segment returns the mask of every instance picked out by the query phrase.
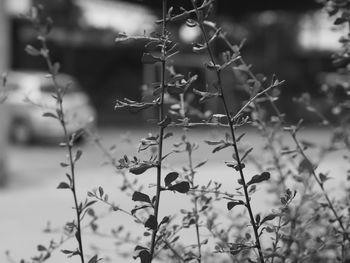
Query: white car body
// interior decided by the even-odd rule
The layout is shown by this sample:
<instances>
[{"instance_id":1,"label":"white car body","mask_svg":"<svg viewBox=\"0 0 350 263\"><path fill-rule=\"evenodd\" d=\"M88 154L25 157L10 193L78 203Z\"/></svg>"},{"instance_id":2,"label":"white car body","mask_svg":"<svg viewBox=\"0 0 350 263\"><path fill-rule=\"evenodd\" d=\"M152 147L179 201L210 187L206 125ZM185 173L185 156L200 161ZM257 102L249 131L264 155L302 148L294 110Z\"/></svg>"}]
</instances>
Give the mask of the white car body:
<instances>
[{"instance_id":1,"label":"white car body","mask_svg":"<svg viewBox=\"0 0 350 263\"><path fill-rule=\"evenodd\" d=\"M27 143L35 139L61 139L64 135L63 129L58 120L51 117L43 117L44 113L49 112L56 115L56 101L53 96L56 92L51 78L44 72L14 71L8 73L6 88L8 97L5 103L9 107L10 117L10 136L16 141L22 143ZM93 128L96 123L96 110L91 106L88 96L80 89L76 80L71 76L64 74L57 75L57 83L62 87L68 87L63 99L63 106L68 134L71 134L88 126Z\"/></svg>"}]
</instances>

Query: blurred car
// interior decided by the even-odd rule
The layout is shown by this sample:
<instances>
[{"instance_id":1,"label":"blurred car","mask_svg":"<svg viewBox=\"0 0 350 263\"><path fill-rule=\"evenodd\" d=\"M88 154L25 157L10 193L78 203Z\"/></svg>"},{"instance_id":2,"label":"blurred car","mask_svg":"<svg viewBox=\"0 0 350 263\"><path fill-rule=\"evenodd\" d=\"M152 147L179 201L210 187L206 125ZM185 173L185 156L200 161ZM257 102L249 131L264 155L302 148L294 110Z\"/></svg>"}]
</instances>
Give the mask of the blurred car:
<instances>
[{"instance_id":1,"label":"blurred car","mask_svg":"<svg viewBox=\"0 0 350 263\"><path fill-rule=\"evenodd\" d=\"M60 140L64 137L64 132L58 120L50 117L44 117L43 114L49 112L56 115L56 100L54 99L55 89L52 80L45 72L32 71L13 71L8 73L8 77L6 86L7 96L6 104L10 113L10 138L13 142L21 144L27 144L39 139ZM80 87L78 83L73 77L66 74L59 74L57 77L57 82L65 91L63 102L63 106L66 122L67 132L71 134L87 127L94 128L96 123L96 111L92 106L86 93Z\"/></svg>"}]
</instances>

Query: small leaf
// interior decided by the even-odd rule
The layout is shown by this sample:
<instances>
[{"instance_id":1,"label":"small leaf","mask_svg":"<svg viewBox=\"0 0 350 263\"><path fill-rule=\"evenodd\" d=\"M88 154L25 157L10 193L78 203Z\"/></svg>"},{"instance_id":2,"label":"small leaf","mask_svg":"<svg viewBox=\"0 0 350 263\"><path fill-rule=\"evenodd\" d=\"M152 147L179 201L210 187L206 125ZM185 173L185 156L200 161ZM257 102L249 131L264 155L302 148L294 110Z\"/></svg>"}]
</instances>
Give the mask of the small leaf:
<instances>
[{"instance_id":1,"label":"small leaf","mask_svg":"<svg viewBox=\"0 0 350 263\"><path fill-rule=\"evenodd\" d=\"M58 117L54 114L50 112L46 112L41 116L46 117L50 117L51 118L58 119Z\"/></svg>"},{"instance_id":2,"label":"small leaf","mask_svg":"<svg viewBox=\"0 0 350 263\"><path fill-rule=\"evenodd\" d=\"M155 216L154 215L150 215L146 222L145 223L145 227L153 230L156 230L158 226L158 223Z\"/></svg>"},{"instance_id":3,"label":"small leaf","mask_svg":"<svg viewBox=\"0 0 350 263\"><path fill-rule=\"evenodd\" d=\"M76 231L75 233L75 237L78 242L81 242L79 241L80 239L80 234L79 233L81 232ZM73 254L75 253L74 251Z\"/></svg>"},{"instance_id":4,"label":"small leaf","mask_svg":"<svg viewBox=\"0 0 350 263\"><path fill-rule=\"evenodd\" d=\"M266 222L269 221L270 221L276 218L278 215L274 214L270 214L270 215L265 216L262 220L260 224L261 225Z\"/></svg>"},{"instance_id":5,"label":"small leaf","mask_svg":"<svg viewBox=\"0 0 350 263\"><path fill-rule=\"evenodd\" d=\"M142 263L151 263L151 256L148 250L144 250L140 251L140 252L138 256L140 258L141 262Z\"/></svg>"},{"instance_id":6,"label":"small leaf","mask_svg":"<svg viewBox=\"0 0 350 263\"><path fill-rule=\"evenodd\" d=\"M281 197L280 200L283 205L286 205L288 201L287 201L286 197Z\"/></svg>"},{"instance_id":7,"label":"small leaf","mask_svg":"<svg viewBox=\"0 0 350 263\"><path fill-rule=\"evenodd\" d=\"M66 176L71 184L72 180L71 176L67 173L66 172Z\"/></svg>"},{"instance_id":8,"label":"small leaf","mask_svg":"<svg viewBox=\"0 0 350 263\"><path fill-rule=\"evenodd\" d=\"M142 205L144 206L136 207L135 208L131 210L131 214L134 215L137 211L151 207L152 206L146 205ZM121 210L117 207L112 208L115 210L113 211L117 211Z\"/></svg>"},{"instance_id":9,"label":"small leaf","mask_svg":"<svg viewBox=\"0 0 350 263\"><path fill-rule=\"evenodd\" d=\"M150 168L154 167L153 166L153 165L145 163L141 163L139 164L138 164L134 166L129 169L130 172L136 175L139 175L143 173Z\"/></svg>"},{"instance_id":10,"label":"small leaf","mask_svg":"<svg viewBox=\"0 0 350 263\"><path fill-rule=\"evenodd\" d=\"M298 167L299 174L300 173L305 172L312 173L314 169L312 164L309 160L304 158L300 163Z\"/></svg>"},{"instance_id":11,"label":"small leaf","mask_svg":"<svg viewBox=\"0 0 350 263\"><path fill-rule=\"evenodd\" d=\"M259 225L261 217L260 214L257 214L255 217L256 224Z\"/></svg>"},{"instance_id":12,"label":"small leaf","mask_svg":"<svg viewBox=\"0 0 350 263\"><path fill-rule=\"evenodd\" d=\"M196 53L206 49L206 45L201 44L199 43L195 43L193 46L193 51Z\"/></svg>"},{"instance_id":13,"label":"small leaf","mask_svg":"<svg viewBox=\"0 0 350 263\"><path fill-rule=\"evenodd\" d=\"M96 255L92 257L88 262L89 263L97 263L98 261L98 256Z\"/></svg>"},{"instance_id":14,"label":"small leaf","mask_svg":"<svg viewBox=\"0 0 350 263\"><path fill-rule=\"evenodd\" d=\"M143 250L147 250L147 248L139 245L138 245L134 248L134 252L138 253L137 254L141 251Z\"/></svg>"},{"instance_id":15,"label":"small leaf","mask_svg":"<svg viewBox=\"0 0 350 263\"><path fill-rule=\"evenodd\" d=\"M78 150L75 156L74 162L77 162L80 158L82 155L82 151L80 150Z\"/></svg>"},{"instance_id":16,"label":"small leaf","mask_svg":"<svg viewBox=\"0 0 350 263\"><path fill-rule=\"evenodd\" d=\"M171 190L176 191L180 193L187 193L190 189L190 184L187 182L183 181L183 182L178 183L169 187L168 186L168 190Z\"/></svg>"},{"instance_id":17,"label":"small leaf","mask_svg":"<svg viewBox=\"0 0 350 263\"><path fill-rule=\"evenodd\" d=\"M100 186L98 190L99 190L100 197L102 197L104 193L104 191L102 187Z\"/></svg>"},{"instance_id":18,"label":"small leaf","mask_svg":"<svg viewBox=\"0 0 350 263\"><path fill-rule=\"evenodd\" d=\"M176 95L184 93L185 89L181 86L183 85L172 84L168 84L167 86L167 90L170 95Z\"/></svg>"},{"instance_id":19,"label":"small leaf","mask_svg":"<svg viewBox=\"0 0 350 263\"><path fill-rule=\"evenodd\" d=\"M244 205L244 202L242 200L238 200L236 201L232 201L227 203L227 209L230 210L236 206L239 205Z\"/></svg>"},{"instance_id":20,"label":"small leaf","mask_svg":"<svg viewBox=\"0 0 350 263\"><path fill-rule=\"evenodd\" d=\"M115 107L115 109L122 108L127 108L131 113L135 113L148 108L152 107L156 105L156 103L150 103L136 102L125 99L123 100L125 101L117 100Z\"/></svg>"},{"instance_id":21,"label":"small leaf","mask_svg":"<svg viewBox=\"0 0 350 263\"><path fill-rule=\"evenodd\" d=\"M57 189L70 189L70 185L69 184L65 182L61 182L57 187Z\"/></svg>"},{"instance_id":22,"label":"small leaf","mask_svg":"<svg viewBox=\"0 0 350 263\"><path fill-rule=\"evenodd\" d=\"M194 167L194 169L198 168L206 164L207 162L208 161L205 161L201 162Z\"/></svg>"},{"instance_id":23,"label":"small leaf","mask_svg":"<svg viewBox=\"0 0 350 263\"><path fill-rule=\"evenodd\" d=\"M224 120L228 118L227 117L225 114L214 114L213 113L212 118L218 121Z\"/></svg>"},{"instance_id":24,"label":"small leaf","mask_svg":"<svg viewBox=\"0 0 350 263\"><path fill-rule=\"evenodd\" d=\"M37 248L38 251L47 251L47 248L46 247L42 245L38 245Z\"/></svg>"},{"instance_id":25,"label":"small leaf","mask_svg":"<svg viewBox=\"0 0 350 263\"><path fill-rule=\"evenodd\" d=\"M151 204L151 201L149 196L141 192L135 191L132 197L133 202L134 201L137 201L149 203Z\"/></svg>"},{"instance_id":26,"label":"small leaf","mask_svg":"<svg viewBox=\"0 0 350 263\"><path fill-rule=\"evenodd\" d=\"M268 227L270 226L266 227L265 228L268 233L272 233L275 232L274 228L272 227Z\"/></svg>"},{"instance_id":27,"label":"small leaf","mask_svg":"<svg viewBox=\"0 0 350 263\"><path fill-rule=\"evenodd\" d=\"M341 17L337 18L334 22L334 25L340 25L346 22L347 22L347 20Z\"/></svg>"},{"instance_id":28,"label":"small leaf","mask_svg":"<svg viewBox=\"0 0 350 263\"><path fill-rule=\"evenodd\" d=\"M205 140L204 142L209 145L218 145L224 143L224 141L223 140L219 141L211 141Z\"/></svg>"},{"instance_id":29,"label":"small leaf","mask_svg":"<svg viewBox=\"0 0 350 263\"><path fill-rule=\"evenodd\" d=\"M165 216L162 220L159 225L165 224L169 222L170 220L171 219L167 216Z\"/></svg>"},{"instance_id":30,"label":"small leaf","mask_svg":"<svg viewBox=\"0 0 350 263\"><path fill-rule=\"evenodd\" d=\"M73 252L74 251L66 250L61 250L62 253L67 254L72 254Z\"/></svg>"},{"instance_id":31,"label":"small leaf","mask_svg":"<svg viewBox=\"0 0 350 263\"><path fill-rule=\"evenodd\" d=\"M28 54L32 56L37 56L41 55L41 52L32 46L31 45L27 45L25 48L25 50L27 53Z\"/></svg>"},{"instance_id":32,"label":"small leaf","mask_svg":"<svg viewBox=\"0 0 350 263\"><path fill-rule=\"evenodd\" d=\"M241 162L248 156L251 151L252 153L253 147L249 149L243 154L243 156L241 158Z\"/></svg>"},{"instance_id":33,"label":"small leaf","mask_svg":"<svg viewBox=\"0 0 350 263\"><path fill-rule=\"evenodd\" d=\"M166 139L174 135L173 134L172 132L168 132L170 133L166 133L163 137L163 139Z\"/></svg>"},{"instance_id":34,"label":"small leaf","mask_svg":"<svg viewBox=\"0 0 350 263\"><path fill-rule=\"evenodd\" d=\"M179 174L176 172L172 172L168 174L167 174L164 180L166 186L168 186L174 181L178 178Z\"/></svg>"},{"instance_id":35,"label":"small leaf","mask_svg":"<svg viewBox=\"0 0 350 263\"><path fill-rule=\"evenodd\" d=\"M97 200L93 200L91 201L87 203L86 202L85 208L86 208L92 205L97 202Z\"/></svg>"},{"instance_id":36,"label":"small leaf","mask_svg":"<svg viewBox=\"0 0 350 263\"><path fill-rule=\"evenodd\" d=\"M322 173L319 173L319 178L321 181L323 183L330 179L328 176Z\"/></svg>"},{"instance_id":37,"label":"small leaf","mask_svg":"<svg viewBox=\"0 0 350 263\"><path fill-rule=\"evenodd\" d=\"M124 41L128 39L128 36L124 33L118 33L117 38L116 36L115 42L120 42Z\"/></svg>"},{"instance_id":38,"label":"small leaf","mask_svg":"<svg viewBox=\"0 0 350 263\"><path fill-rule=\"evenodd\" d=\"M245 168L245 164L243 163L240 164L242 165L238 165L238 163L234 162L225 162L226 166L231 167L229 168L233 168L237 171L243 170Z\"/></svg>"},{"instance_id":39,"label":"small leaf","mask_svg":"<svg viewBox=\"0 0 350 263\"><path fill-rule=\"evenodd\" d=\"M206 100L214 98L219 96L219 93L204 92L194 89L193 88L193 93L202 97L200 98L199 102L202 103L206 101Z\"/></svg>"},{"instance_id":40,"label":"small leaf","mask_svg":"<svg viewBox=\"0 0 350 263\"><path fill-rule=\"evenodd\" d=\"M44 254L46 255L43 257L43 261L46 261L49 257L50 259L51 254L52 253L48 252Z\"/></svg>"},{"instance_id":41,"label":"small leaf","mask_svg":"<svg viewBox=\"0 0 350 263\"><path fill-rule=\"evenodd\" d=\"M61 162L60 165L62 167L68 167L69 165L69 164Z\"/></svg>"},{"instance_id":42,"label":"small leaf","mask_svg":"<svg viewBox=\"0 0 350 263\"><path fill-rule=\"evenodd\" d=\"M258 175L254 175L251 180L246 184L249 185L253 184L258 183L269 180L270 178L270 173L268 172L263 172L262 174Z\"/></svg>"},{"instance_id":43,"label":"small leaf","mask_svg":"<svg viewBox=\"0 0 350 263\"><path fill-rule=\"evenodd\" d=\"M211 61L207 63L205 63L205 65L209 70L217 70L217 66Z\"/></svg>"},{"instance_id":44,"label":"small leaf","mask_svg":"<svg viewBox=\"0 0 350 263\"><path fill-rule=\"evenodd\" d=\"M232 145L228 143L224 143L224 144L218 146L213 149L212 153L215 153L224 149Z\"/></svg>"}]
</instances>

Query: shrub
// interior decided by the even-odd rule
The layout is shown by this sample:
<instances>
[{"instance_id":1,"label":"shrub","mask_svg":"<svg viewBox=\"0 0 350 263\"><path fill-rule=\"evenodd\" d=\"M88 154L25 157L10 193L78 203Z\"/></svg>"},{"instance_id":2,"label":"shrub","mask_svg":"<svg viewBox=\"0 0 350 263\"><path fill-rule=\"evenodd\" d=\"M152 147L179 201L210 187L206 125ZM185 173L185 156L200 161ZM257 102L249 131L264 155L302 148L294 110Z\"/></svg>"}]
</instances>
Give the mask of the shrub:
<instances>
[{"instance_id":1,"label":"shrub","mask_svg":"<svg viewBox=\"0 0 350 263\"><path fill-rule=\"evenodd\" d=\"M123 156L118 161L92 132L86 131L123 178L119 193L130 195L136 205L131 210L116 205L101 186L86 193L89 198L82 202L77 199L75 178L76 174L75 164L83 153L79 150L75 151L75 140L78 135L65 133L65 141L60 145L67 149L68 162L60 164L71 169L66 175L68 180L61 182L58 187L71 190L77 218L66 224L65 238L60 242L38 247L39 255L33 258L32 262L45 262L68 238L75 237L78 248L61 251L69 256L79 256L82 263L86 262L83 247L82 221L86 214L93 219L86 224L97 234L99 215L92 209L99 201L109 206L111 212L119 212L130 216L130 224L112 231L114 238L121 240L118 245L129 243L134 245L133 257L145 263L157 260L176 262L209 262L220 260L224 262L347 262L349 258L350 225L349 188L344 198L334 200L325 187L331 174L319 168L322 161L334 150L346 150L346 159L348 163L349 137L348 123L340 115L338 123L332 124L319 114L323 125L332 125L335 132L329 146L320 150L320 161L315 161L316 155L309 156L307 149L319 146L300 138L299 134L303 121L294 124L286 123L285 116L274 103L278 100L280 86L286 85L275 76L268 77L254 73L251 66L246 63L242 55L243 44L236 45L230 42L220 27L209 19L214 4L212 0L197 1L191 0L192 10L167 8L167 0L163 0L162 18L157 23L161 26L161 31L136 37L120 33L116 42L147 41L141 62L160 65L160 81L148 87L149 96L140 102L127 99L117 100L115 109L125 108L135 113L155 107L158 117L154 124L159 133L140 139L139 156ZM206 54L209 60L202 66L216 76L215 81L199 89L193 89L191 85L196 81L197 75L179 75L171 64L172 58L178 54L178 44L173 41L167 25L177 21L186 21L187 26L200 28L203 42L193 44L193 52ZM51 61L45 39L49 32L51 21L40 16L40 9L34 8L29 18L37 30L41 49L29 46L25 49L29 54L43 57L47 63L50 75L56 87L54 97L57 102L56 112L48 112L43 116L57 119L65 132L65 119L63 107L64 93L55 80L60 65ZM212 155L224 150L228 160L222 164L232 171L232 185L230 191L223 190L222 184L213 179L202 186L197 181L207 161L203 160L198 163L193 160L200 148L206 145L213 148ZM223 69L230 69L239 75L249 99L240 106L238 111L232 112L222 79ZM187 195L188 204L176 214L163 216L160 205L165 195L172 192L176 194L170 197L173 203L182 195ZM250 125L259 132L264 143L261 156L254 155L253 147L243 144L245 137L241 127ZM187 99L194 93L200 104L213 99L222 106L223 111L210 114L199 113L190 106ZM334 24L349 22L347 1L326 1L325 5L331 15L339 15ZM272 208L257 213L252 205L261 187L269 190L275 199ZM195 127L206 132L214 127L222 131L218 137L205 140L203 145L191 140L190 133ZM154 171L155 177L150 183L156 187L152 195L135 178ZM348 85L342 85L347 97L339 104L332 90L327 90L332 102L346 112L349 106ZM342 39L344 51L334 56L336 64L348 64L348 36ZM168 168L166 163L173 155L186 155L187 162L180 167ZM142 225L145 229L142 238L133 239L129 233L134 224ZM212 48L214 41L223 41L228 49L217 57ZM305 95L294 101L304 104L308 110L315 113L310 96ZM181 238L187 230L195 237L195 244L189 244ZM172 136L176 138L169 152L165 153L165 146ZM103 259L103 254L91 257L88 262L95 263ZM217 208L219 203L225 203L228 211L224 213ZM248 165L255 165L258 172L252 176ZM274 113L271 117L264 114L271 107ZM200 121L191 121L200 117Z\"/></svg>"}]
</instances>

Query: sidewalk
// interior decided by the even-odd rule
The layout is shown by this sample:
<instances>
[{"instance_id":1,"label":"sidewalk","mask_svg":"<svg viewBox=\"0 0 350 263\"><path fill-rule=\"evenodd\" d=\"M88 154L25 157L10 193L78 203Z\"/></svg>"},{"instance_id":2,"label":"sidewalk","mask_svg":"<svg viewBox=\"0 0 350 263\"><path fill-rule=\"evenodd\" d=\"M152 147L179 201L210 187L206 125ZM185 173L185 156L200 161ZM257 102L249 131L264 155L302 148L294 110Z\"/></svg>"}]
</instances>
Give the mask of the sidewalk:
<instances>
[{"instance_id":1,"label":"sidewalk","mask_svg":"<svg viewBox=\"0 0 350 263\"><path fill-rule=\"evenodd\" d=\"M57 185L64 179L65 170L59 166L59 162L63 161L65 156L64 148L35 146L30 148L13 147L10 151L10 168L12 172L11 182L8 188L0 189L0 205L1 209L0 224L0 262L8 263L4 252L9 249L12 256L18 263L21 258L28 259L36 254L36 248L38 244L47 245L52 238L59 238L59 235L52 233L42 233L48 221L54 229L62 227L65 222L74 218L74 212L72 208L72 196L69 191L56 189ZM77 177L78 195L80 200L86 197L86 193L95 187L102 186L116 204L128 210L134 207L134 203L129 196L119 192L120 178L110 166L101 166L104 160L102 154L92 145L83 146L83 155L77 166ZM210 156L210 148L204 145L199 159L194 161L197 162L214 157L198 172L198 184L205 184L211 179L223 182L224 190L229 190L238 186L231 169L222 164L227 153ZM104 249L100 252L103 257L109 256L114 260L110 262L136 262L132 259L118 258L116 255L114 241L108 238L98 238L91 235L89 231L84 231L85 253L92 256L94 253L91 245L95 244ZM102 221L102 228L107 232L113 227L123 225L133 233L142 234L144 229L136 224L128 217L117 212L113 212ZM165 193L161 202L161 216L173 214L187 206L188 198L184 195ZM273 208L269 201L269 197L263 189L267 188L264 182L257 194L253 196L252 203L254 211L265 212ZM336 175L347 168L342 162L338 166L339 155L335 154L329 157L318 169L326 171L332 170L332 175ZM155 171L151 169L146 173L137 177L145 186L144 193L154 194L154 189L147 186L155 180ZM78 258L67 259L65 255L57 251L52 256L48 263L79 262ZM133 146L125 143L118 143L119 150L130 152L135 151L136 141ZM115 131L108 131L103 134L107 145L113 144ZM328 189L338 187L343 179L339 178L329 181ZM186 161L185 157L179 156L173 164L176 169ZM97 202L94 206L99 211L103 213L107 211L107 207ZM71 249L75 247L75 241L63 245L61 249ZM226 203L222 202L216 207L227 214ZM249 176L254 174L253 168L248 165L246 172ZM184 239L192 243L189 233ZM131 137L140 136L139 131ZM202 136L196 139L202 140Z\"/></svg>"}]
</instances>

